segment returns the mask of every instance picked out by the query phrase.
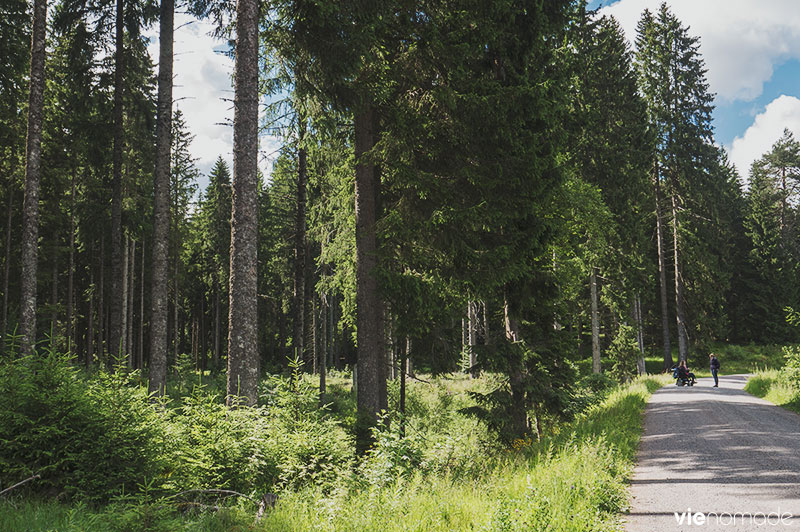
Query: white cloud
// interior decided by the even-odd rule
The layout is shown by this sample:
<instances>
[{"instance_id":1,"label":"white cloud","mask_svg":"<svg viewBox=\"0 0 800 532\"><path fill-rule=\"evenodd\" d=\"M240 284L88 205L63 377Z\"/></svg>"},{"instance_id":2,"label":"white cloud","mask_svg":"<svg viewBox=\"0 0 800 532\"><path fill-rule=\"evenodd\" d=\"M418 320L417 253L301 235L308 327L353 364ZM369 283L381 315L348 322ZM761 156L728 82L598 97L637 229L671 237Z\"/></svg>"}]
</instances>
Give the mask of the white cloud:
<instances>
[{"instance_id":1,"label":"white cloud","mask_svg":"<svg viewBox=\"0 0 800 532\"><path fill-rule=\"evenodd\" d=\"M231 77L234 65L231 58L214 50L227 49L227 43L211 36L214 27L210 22L196 19L190 15L176 13L175 20L174 53L174 108L182 110L189 131L195 136L190 149L197 162L198 167L204 175L199 183L201 190L207 185L207 175L219 155L228 162L232 163L233 130L231 125L233 116L233 91ZM272 158L266 156L275 149L276 139L269 137L261 137L259 167L266 177L271 170ZM158 63L158 24L147 34L151 39L148 50L154 63Z\"/></svg>"},{"instance_id":2,"label":"white cloud","mask_svg":"<svg viewBox=\"0 0 800 532\"><path fill-rule=\"evenodd\" d=\"M689 29L691 35L700 37L701 52L706 62L710 87L722 101L752 100L762 93L764 83L771 78L774 68L787 60L800 57L800 11L795 0L771 0L767 2L757 2L753 0L673 0L667 3L671 10ZM657 13L662 0L623 0L602 9L600 13L613 15L620 22L629 40L635 42L636 26L645 8Z\"/></svg>"},{"instance_id":3,"label":"white cloud","mask_svg":"<svg viewBox=\"0 0 800 532\"><path fill-rule=\"evenodd\" d=\"M767 105L764 111L756 116L752 125L745 131L743 135L734 139L729 150L731 160L736 166L741 177L746 180L749 176L749 172L752 162L766 153L779 138L785 127L796 134L800 131L800 99L792 96L782 95Z\"/></svg>"}]
</instances>

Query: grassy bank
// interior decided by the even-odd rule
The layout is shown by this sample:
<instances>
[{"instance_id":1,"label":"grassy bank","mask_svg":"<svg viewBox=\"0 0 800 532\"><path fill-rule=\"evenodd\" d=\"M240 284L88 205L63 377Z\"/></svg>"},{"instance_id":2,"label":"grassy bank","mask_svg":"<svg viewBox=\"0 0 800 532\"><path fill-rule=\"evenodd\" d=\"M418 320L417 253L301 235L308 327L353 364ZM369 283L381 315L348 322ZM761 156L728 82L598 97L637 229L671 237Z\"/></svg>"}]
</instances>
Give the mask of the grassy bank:
<instances>
[{"instance_id":1,"label":"grassy bank","mask_svg":"<svg viewBox=\"0 0 800 532\"><path fill-rule=\"evenodd\" d=\"M406 530L430 531L471 530L498 531L535 530L570 531L607 531L619 529L619 517L626 507L626 480L630 474L641 430L641 416L650 394L666 382L663 378L648 377L612 391L604 400L538 442L518 439L510 449L486 446L476 425L457 417L457 407L463 403L451 392L421 386L415 397L418 409L425 409L432 419L450 418L447 432L462 430L454 436L435 436L436 432L410 423L407 437L385 433L369 457L325 489L312 484L279 492L278 504L255 524L256 503L246 498L228 499L226 508L213 509L219 501L207 501L207 505L182 505L167 497L140 495L130 500L117 500L106 506L67 505L56 502L14 498L0 504L0 531L89 531L170 531L189 530L218 531L255 530L395 531ZM418 442L424 453L418 452L414 438L436 438L435 441ZM404 460L414 461L415 467L400 468ZM465 384L451 383L457 389Z\"/></svg>"},{"instance_id":2,"label":"grassy bank","mask_svg":"<svg viewBox=\"0 0 800 532\"><path fill-rule=\"evenodd\" d=\"M788 383L783 372L779 370L768 370L759 372L750 378L745 387L745 391L759 397L792 411L800 413L800 393Z\"/></svg>"}]
</instances>

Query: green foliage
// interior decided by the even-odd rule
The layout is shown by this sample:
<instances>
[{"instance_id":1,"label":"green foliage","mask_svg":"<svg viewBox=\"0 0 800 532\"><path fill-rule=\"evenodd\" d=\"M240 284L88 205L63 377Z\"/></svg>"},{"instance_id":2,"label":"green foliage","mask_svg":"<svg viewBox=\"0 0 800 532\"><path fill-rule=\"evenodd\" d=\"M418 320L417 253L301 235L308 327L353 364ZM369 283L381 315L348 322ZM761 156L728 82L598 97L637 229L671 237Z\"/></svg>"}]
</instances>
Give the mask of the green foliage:
<instances>
[{"instance_id":1,"label":"green foliage","mask_svg":"<svg viewBox=\"0 0 800 532\"><path fill-rule=\"evenodd\" d=\"M636 330L631 326L621 322L616 335L608 349L608 355L614 361L610 372L613 377L621 382L627 382L637 375L637 361L641 355L637 341Z\"/></svg>"},{"instance_id":2,"label":"green foliage","mask_svg":"<svg viewBox=\"0 0 800 532\"><path fill-rule=\"evenodd\" d=\"M164 473L166 466L164 453L170 444L155 406L148 401L146 390L136 384L132 376L117 372L109 373L101 371L92 379L86 379L72 366L67 358L52 354L3 361L0 370L0 466L5 479L18 480L37 474L43 478L29 486L31 491L95 502L106 502L119 493L138 491L143 485Z\"/></svg>"}]
</instances>

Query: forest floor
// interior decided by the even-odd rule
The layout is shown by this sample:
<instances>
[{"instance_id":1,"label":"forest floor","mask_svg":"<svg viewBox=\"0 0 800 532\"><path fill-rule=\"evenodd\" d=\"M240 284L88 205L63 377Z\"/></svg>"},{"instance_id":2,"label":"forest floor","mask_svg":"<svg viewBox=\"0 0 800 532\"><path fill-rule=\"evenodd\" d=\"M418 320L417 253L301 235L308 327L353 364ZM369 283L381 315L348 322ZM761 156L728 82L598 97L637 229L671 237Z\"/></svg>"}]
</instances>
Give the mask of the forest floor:
<instances>
[{"instance_id":1,"label":"forest floor","mask_svg":"<svg viewBox=\"0 0 800 532\"><path fill-rule=\"evenodd\" d=\"M748 375L726 375L721 377L719 388L712 388L712 379L702 378L694 388L666 385L651 396L645 415L644 428L631 487L631 507L625 530L632 532L691 530L702 524L702 530L800 530L800 415L779 407L744 391Z\"/></svg>"}]
</instances>

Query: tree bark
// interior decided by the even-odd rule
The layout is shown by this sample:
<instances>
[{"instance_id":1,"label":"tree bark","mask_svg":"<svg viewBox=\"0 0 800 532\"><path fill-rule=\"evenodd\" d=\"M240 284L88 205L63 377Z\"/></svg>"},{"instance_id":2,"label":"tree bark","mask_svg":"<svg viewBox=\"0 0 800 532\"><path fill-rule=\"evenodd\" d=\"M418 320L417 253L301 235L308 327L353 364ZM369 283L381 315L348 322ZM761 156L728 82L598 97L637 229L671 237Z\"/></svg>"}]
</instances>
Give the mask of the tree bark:
<instances>
[{"instance_id":1,"label":"tree bark","mask_svg":"<svg viewBox=\"0 0 800 532\"><path fill-rule=\"evenodd\" d=\"M600 343L599 334L599 316L596 268L591 266L590 277L591 309L592 352L592 372L597 374L602 372L601 363Z\"/></svg>"},{"instance_id":2,"label":"tree bark","mask_svg":"<svg viewBox=\"0 0 800 532\"><path fill-rule=\"evenodd\" d=\"M121 356L124 346L124 291L123 279L124 259L122 220L122 198L123 194L122 177L122 167L124 126L123 121L124 71L124 0L116 0L115 68L113 122L114 120L113 139L112 208L111 231L111 297L109 333L109 350L113 357Z\"/></svg>"},{"instance_id":3,"label":"tree bark","mask_svg":"<svg viewBox=\"0 0 800 532\"><path fill-rule=\"evenodd\" d=\"M680 227L678 216L680 207L678 198L673 193L672 200L673 244L675 295L676 320L678 337L679 355L679 360L683 361L687 360L688 354L688 338L683 298L683 283L680 272L679 253L679 233Z\"/></svg>"},{"instance_id":4,"label":"tree bark","mask_svg":"<svg viewBox=\"0 0 800 532\"><path fill-rule=\"evenodd\" d=\"M227 388L228 404L232 404L233 396L240 396L250 405L256 404L259 371L257 345L257 168L258 144L258 35L259 5L257 0L237 0L234 121L234 163L230 277L229 334Z\"/></svg>"},{"instance_id":5,"label":"tree bark","mask_svg":"<svg viewBox=\"0 0 800 532\"><path fill-rule=\"evenodd\" d=\"M671 351L669 326L668 303L666 273L666 265L664 245L663 228L663 218L661 204L661 190L660 181L657 170L657 163L654 161L653 170L653 181L655 193L656 207L656 230L658 262L660 286L661 317L662 327L663 350L664 370L669 369L673 363Z\"/></svg>"},{"instance_id":6,"label":"tree bark","mask_svg":"<svg viewBox=\"0 0 800 532\"><path fill-rule=\"evenodd\" d=\"M97 309L98 331L97 349L96 351L98 359L103 362L105 358L105 307L104 303L105 281L105 235L101 234L100 245L99 278L99 283Z\"/></svg>"},{"instance_id":7,"label":"tree bark","mask_svg":"<svg viewBox=\"0 0 800 532\"><path fill-rule=\"evenodd\" d=\"M57 244L54 248L54 253L51 276L51 291L50 306L51 310L50 323L50 332L49 330L51 348L59 347L57 341L58 337L57 330L58 326L57 322L58 318L58 275Z\"/></svg>"},{"instance_id":8,"label":"tree bark","mask_svg":"<svg viewBox=\"0 0 800 532\"><path fill-rule=\"evenodd\" d=\"M73 344L75 343L74 334L74 281L75 259L75 210L76 200L75 172L73 168L71 183L70 206L69 253L68 260L67 301L66 336L67 348L67 352L71 355L74 349Z\"/></svg>"},{"instance_id":9,"label":"tree bark","mask_svg":"<svg viewBox=\"0 0 800 532\"><path fill-rule=\"evenodd\" d=\"M640 376L646 374L645 351L644 342L644 335L643 320L640 295L637 292L634 297L634 318L636 322L637 332L637 343L640 355L637 361L637 372Z\"/></svg>"},{"instance_id":10,"label":"tree bark","mask_svg":"<svg viewBox=\"0 0 800 532\"><path fill-rule=\"evenodd\" d=\"M304 359L305 306L306 238L305 232L307 173L307 152L304 144L306 130L305 115L301 112L299 117L298 130L298 162L297 183L294 231L294 275L292 313L293 324L292 343L296 357Z\"/></svg>"},{"instance_id":11,"label":"tree bark","mask_svg":"<svg viewBox=\"0 0 800 532\"><path fill-rule=\"evenodd\" d=\"M154 196L153 229L150 293L149 382L149 392L160 396L165 394L168 344L167 335L168 307L167 299L168 289L167 277L170 216L170 191L173 66L174 0L162 0L160 8L158 96L157 109L156 138L156 156L154 178Z\"/></svg>"},{"instance_id":12,"label":"tree bark","mask_svg":"<svg viewBox=\"0 0 800 532\"><path fill-rule=\"evenodd\" d=\"M145 241L143 237L141 248L140 281L140 293L139 316L138 341L137 352L137 359L136 368L142 370L144 369L143 358L144 360L144 325L145 303L145 262L146 250Z\"/></svg>"},{"instance_id":13,"label":"tree bark","mask_svg":"<svg viewBox=\"0 0 800 532\"><path fill-rule=\"evenodd\" d=\"M129 237L126 233L123 240L122 270L120 278L122 294L120 326L120 331L119 350L117 354L118 359L115 363L122 364L123 360L127 358L127 346L126 342L127 338L127 326L128 314L129 292L128 288L129 286Z\"/></svg>"},{"instance_id":14,"label":"tree bark","mask_svg":"<svg viewBox=\"0 0 800 532\"><path fill-rule=\"evenodd\" d=\"M479 372L477 368L477 356L475 348L477 344L478 314L478 302L474 301L468 301L468 331L469 353L470 374L472 378L476 378L479 376Z\"/></svg>"},{"instance_id":15,"label":"tree bark","mask_svg":"<svg viewBox=\"0 0 800 532\"><path fill-rule=\"evenodd\" d=\"M319 402L320 406L324 405L324 397L326 393L327 377L327 366L328 350L329 346L328 341L327 319L328 311L328 301L327 296L323 293L320 304L320 311L321 315L320 319L321 331L320 335L321 343L319 353L319 372L320 376L319 395Z\"/></svg>"},{"instance_id":16,"label":"tree bark","mask_svg":"<svg viewBox=\"0 0 800 532\"><path fill-rule=\"evenodd\" d=\"M8 311L9 289L11 250L12 226L12 221L14 190L12 184L9 182L8 195L9 193L8 201L5 237L5 246L3 284L3 293L2 310L0 314L0 334L2 338L0 342L0 352L4 352L6 346L8 323Z\"/></svg>"},{"instance_id":17,"label":"tree bark","mask_svg":"<svg viewBox=\"0 0 800 532\"><path fill-rule=\"evenodd\" d=\"M20 316L21 350L26 356L32 354L35 346L36 338L36 315L39 209L39 200L41 169L41 144L44 100L46 41L46 17L47 5L46 0L34 0L32 25L30 83L26 148L26 163L24 197L22 219Z\"/></svg>"},{"instance_id":18,"label":"tree bark","mask_svg":"<svg viewBox=\"0 0 800 532\"><path fill-rule=\"evenodd\" d=\"M528 432L528 423L524 385L524 368L518 352L512 349L509 358L509 379L511 398L510 414L511 418L511 431L514 436L521 437ZM504 316L506 341L512 344L516 344L522 340L518 322L513 315L506 290L504 297Z\"/></svg>"},{"instance_id":19,"label":"tree bark","mask_svg":"<svg viewBox=\"0 0 800 532\"><path fill-rule=\"evenodd\" d=\"M134 313L135 291L136 241L131 238L130 243L128 274L127 307L125 324L126 322L126 338L125 342L126 348L126 361L128 368L133 368L134 363L133 334Z\"/></svg>"},{"instance_id":20,"label":"tree bark","mask_svg":"<svg viewBox=\"0 0 800 532\"><path fill-rule=\"evenodd\" d=\"M386 409L388 404L384 352L382 347L381 302L374 270L377 265L377 242L376 227L379 191L379 178L375 165L365 160L364 155L371 150L375 143L375 117L373 108L368 108L355 115L355 146L356 166L355 189L356 253L356 303L357 325L357 360L358 378L357 401L359 412L375 419L380 411Z\"/></svg>"}]
</instances>

